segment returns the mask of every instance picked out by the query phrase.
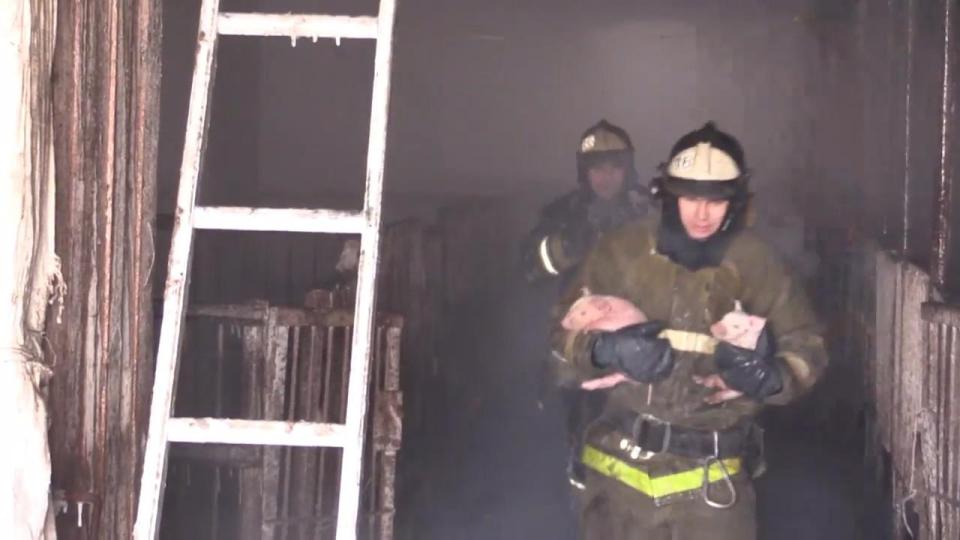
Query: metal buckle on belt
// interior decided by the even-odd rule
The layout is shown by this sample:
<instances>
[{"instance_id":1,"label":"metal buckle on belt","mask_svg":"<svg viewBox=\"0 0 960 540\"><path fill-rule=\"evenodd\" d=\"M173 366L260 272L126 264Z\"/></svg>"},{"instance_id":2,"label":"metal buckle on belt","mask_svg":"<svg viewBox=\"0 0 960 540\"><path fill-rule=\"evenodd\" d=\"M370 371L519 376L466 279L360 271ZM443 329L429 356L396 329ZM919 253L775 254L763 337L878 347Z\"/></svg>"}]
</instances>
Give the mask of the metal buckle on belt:
<instances>
[{"instance_id":1,"label":"metal buckle on belt","mask_svg":"<svg viewBox=\"0 0 960 540\"><path fill-rule=\"evenodd\" d=\"M713 431L714 455L703 460L703 482L701 488L701 494L705 503L709 506L716 509L727 509L735 505L737 501L737 492L726 466L720 458L719 443L719 432ZM715 463L718 465L722 476L721 481L727 488L729 492L729 500L725 502L717 501L710 498L709 490L710 482L709 474L711 465Z\"/></svg>"},{"instance_id":2,"label":"metal buckle on belt","mask_svg":"<svg viewBox=\"0 0 960 540\"><path fill-rule=\"evenodd\" d=\"M629 454L632 459L644 461L651 459L655 454L665 452L669 449L672 427L670 423L662 420L648 413L638 414L634 421L631 431L632 440L622 439L620 443L620 448ZM641 441L646 438L647 426L652 423L656 423L665 426L665 430L663 440L660 449L655 450L644 448Z\"/></svg>"}]
</instances>

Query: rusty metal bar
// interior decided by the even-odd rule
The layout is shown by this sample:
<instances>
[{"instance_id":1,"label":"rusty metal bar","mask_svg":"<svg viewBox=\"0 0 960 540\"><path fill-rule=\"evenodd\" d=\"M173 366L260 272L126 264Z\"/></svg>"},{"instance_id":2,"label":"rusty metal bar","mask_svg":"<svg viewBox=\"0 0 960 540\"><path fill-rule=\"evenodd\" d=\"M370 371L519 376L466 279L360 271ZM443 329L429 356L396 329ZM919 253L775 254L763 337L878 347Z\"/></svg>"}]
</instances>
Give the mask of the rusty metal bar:
<instances>
[{"instance_id":1,"label":"rusty metal bar","mask_svg":"<svg viewBox=\"0 0 960 540\"><path fill-rule=\"evenodd\" d=\"M947 480L951 466L948 460L950 455L950 425L949 421L952 383L950 376L952 360L952 354L950 341L951 327L937 324L937 348L941 363L941 367L937 383L938 391L936 408L938 413L937 438L937 458L936 463L937 475L930 487L935 490L949 495L952 491ZM951 509L941 501L936 501L939 523L940 538L949 538L942 535L948 532L955 509Z\"/></svg>"},{"instance_id":2,"label":"rusty metal bar","mask_svg":"<svg viewBox=\"0 0 960 540\"><path fill-rule=\"evenodd\" d=\"M260 325L264 320L269 308L265 306L255 305L203 305L199 306L191 306L187 313L189 317L206 317L242 321L246 321Z\"/></svg>"},{"instance_id":3,"label":"rusty metal bar","mask_svg":"<svg viewBox=\"0 0 960 540\"><path fill-rule=\"evenodd\" d=\"M242 345L241 414L247 418L259 418L262 413L260 396L259 371L258 367L262 362L265 346L262 322L266 315L266 310L260 310L261 323L257 326L240 326ZM259 540L262 520L262 477L263 455L262 449L257 448L258 463L257 467L240 471L239 476L240 515L241 525L240 532L242 540Z\"/></svg>"},{"instance_id":4,"label":"rusty metal bar","mask_svg":"<svg viewBox=\"0 0 960 540\"><path fill-rule=\"evenodd\" d=\"M899 358L897 369L895 402L896 410L894 429L893 460L900 484L899 489L895 493L897 497L902 497L916 489L923 480L925 472L921 457L916 451L919 440L930 420L924 405L924 391L929 365L924 337L927 324L922 321L921 304L930 296L930 279L927 272L911 264L903 264L902 279L902 292L899 310L900 320L899 329ZM920 508L920 526L926 529L927 523Z\"/></svg>"},{"instance_id":5,"label":"rusty metal bar","mask_svg":"<svg viewBox=\"0 0 960 540\"><path fill-rule=\"evenodd\" d=\"M336 339L336 329L332 327L327 328L324 359L323 392L321 411L323 421L329 422L334 420L330 412L331 402L331 381L333 369L333 362Z\"/></svg>"},{"instance_id":6,"label":"rusty metal bar","mask_svg":"<svg viewBox=\"0 0 960 540\"><path fill-rule=\"evenodd\" d=\"M924 434L924 462L929 464L926 468L925 488L937 492L942 492L941 481L945 472L942 461L944 440L943 419L944 414L943 399L946 382L943 376L947 366L948 352L944 345L943 335L946 328L942 325L926 323L929 330L928 337L928 345L931 351L929 357L936 360L930 362L930 372L927 383L928 394L927 403L933 419L933 425L927 427ZM929 512L928 516L930 531L943 530L944 520L948 515L940 501L931 498L928 503Z\"/></svg>"},{"instance_id":7,"label":"rusty metal bar","mask_svg":"<svg viewBox=\"0 0 960 540\"><path fill-rule=\"evenodd\" d=\"M224 467L244 469L260 466L260 449L247 445L224 445L214 444L202 446L198 445L176 444L171 446L170 452L171 456L186 461L219 465Z\"/></svg>"},{"instance_id":8,"label":"rusty metal bar","mask_svg":"<svg viewBox=\"0 0 960 540\"><path fill-rule=\"evenodd\" d=\"M910 224L910 214L909 210L911 195L910 191L911 163L911 109L911 82L913 62L915 15L914 0L907 0L906 7L907 13L906 22L907 26L905 62L906 61L904 84L904 100L905 104L904 115L904 165L903 188L904 198L902 210L903 214L903 225L901 250L904 254L908 253Z\"/></svg>"},{"instance_id":9,"label":"rusty metal bar","mask_svg":"<svg viewBox=\"0 0 960 540\"><path fill-rule=\"evenodd\" d=\"M368 440L366 450L368 457L367 473L368 477L366 493L364 495L367 501L367 524L370 536L376 539L376 518L378 507L379 468L377 467L379 452L374 440L379 423L375 417L382 415L383 387L383 382L385 367L384 340L384 326L378 326L375 330L375 336L372 361L374 370L370 390L372 405L375 418L370 430L371 435Z\"/></svg>"},{"instance_id":10,"label":"rusty metal bar","mask_svg":"<svg viewBox=\"0 0 960 540\"><path fill-rule=\"evenodd\" d=\"M921 309L921 315L924 321L932 323L945 325L955 327L960 327L960 306L956 305L938 302L923 302Z\"/></svg>"},{"instance_id":11,"label":"rusty metal bar","mask_svg":"<svg viewBox=\"0 0 960 540\"><path fill-rule=\"evenodd\" d=\"M382 476L376 488L378 492L378 505L375 512L380 516L378 539L383 540L392 540L394 536L395 500L395 489L396 455L399 448L402 431L401 415L402 397L400 393L400 363L401 331L399 327L389 327L386 331L386 346L384 363L383 396L397 396L395 401L390 399L384 413L386 422L396 429L382 428L389 433L387 444L382 450L381 468Z\"/></svg>"},{"instance_id":12,"label":"rusty metal bar","mask_svg":"<svg viewBox=\"0 0 960 540\"><path fill-rule=\"evenodd\" d=\"M317 391L313 395L313 413L323 421L334 421L329 415L331 394L330 379L335 356L335 337L336 329L331 328L328 332L320 331L320 347L317 352L316 371L310 382ZM315 515L320 517L335 518L335 514L331 512L324 513L324 497L328 492L328 485L327 471L329 467L327 456L337 449L321 449L311 458L311 477L313 481L311 507L310 511ZM319 538L324 532L324 527L331 525L318 522L313 524L316 530L311 538Z\"/></svg>"},{"instance_id":13,"label":"rusty metal bar","mask_svg":"<svg viewBox=\"0 0 960 540\"><path fill-rule=\"evenodd\" d=\"M399 380L399 369L400 341L401 332L399 328L388 328L387 333L387 341L384 386L381 394L383 403L381 413L382 421L379 436L373 439L383 451L396 452L400 447L402 436L402 417L403 397L400 391Z\"/></svg>"},{"instance_id":14,"label":"rusty metal bar","mask_svg":"<svg viewBox=\"0 0 960 540\"><path fill-rule=\"evenodd\" d=\"M877 425L880 444L889 451L892 446L893 405L893 376L897 345L895 338L897 321L896 315L900 266L888 253L880 252L876 258L877 286L875 292L875 325L876 331L874 335L875 365L874 373L875 385L874 391L877 411Z\"/></svg>"},{"instance_id":15,"label":"rusty metal bar","mask_svg":"<svg viewBox=\"0 0 960 540\"><path fill-rule=\"evenodd\" d=\"M936 458L939 454L939 412L937 406L939 398L939 386L937 382L940 378L940 371L943 363L937 340L938 325L922 322L924 353L922 360L925 365L925 373L922 381L920 425L918 434L920 445L917 455L919 460L914 489L917 489L924 505L924 509L920 524L926 538L933 538L939 527L940 509L938 500L926 494L937 491L937 479L940 472Z\"/></svg>"},{"instance_id":16,"label":"rusty metal bar","mask_svg":"<svg viewBox=\"0 0 960 540\"><path fill-rule=\"evenodd\" d=\"M239 321L247 321L252 324L261 324L265 318L268 310L275 310L277 323L288 326L313 326L346 327L353 326L353 315L351 311L342 309L320 310L306 310L293 308L277 307L271 308L261 305L204 305L191 307L188 312L188 317L208 317L230 319L235 319ZM392 314L378 313L376 317L377 324L395 327L402 327L403 323L402 317Z\"/></svg>"},{"instance_id":17,"label":"rusty metal bar","mask_svg":"<svg viewBox=\"0 0 960 540\"><path fill-rule=\"evenodd\" d=\"M215 398L216 402L215 406L217 415L222 414L222 393L223 363L225 350L224 347L224 325L222 322L217 324L217 340L216 365Z\"/></svg>"},{"instance_id":18,"label":"rusty metal bar","mask_svg":"<svg viewBox=\"0 0 960 540\"><path fill-rule=\"evenodd\" d=\"M938 324L929 325L936 330L935 337L937 356L940 360L935 381L930 385L936 387L936 393L935 412L937 425L935 430L936 442L934 458L936 473L930 485L939 492L950 492L944 487L943 481L947 472L947 465L944 459L948 452L945 445L949 436L949 423L945 421L948 414L949 391L950 385L947 377L950 370L951 358L951 353L948 342L950 327ZM950 515L949 509L945 508L940 504L938 510L938 519L941 530L946 527L946 521Z\"/></svg>"},{"instance_id":19,"label":"rusty metal bar","mask_svg":"<svg viewBox=\"0 0 960 540\"><path fill-rule=\"evenodd\" d=\"M291 421L296 420L297 400L297 385L300 369L301 345L300 341L301 327L295 326L293 330L293 353L288 398L286 420ZM291 490L291 476L292 460L294 449L287 446L284 450L284 478L283 483L284 494L279 519L284 520L282 530L284 539L289 538L289 526L285 520L289 519L290 502L288 497Z\"/></svg>"},{"instance_id":20,"label":"rusty metal bar","mask_svg":"<svg viewBox=\"0 0 960 540\"><path fill-rule=\"evenodd\" d=\"M320 333L316 327L311 328L310 351L307 367L307 373L298 386L298 390L304 396L301 412L302 417L310 421L327 421L318 417L318 407L316 403L317 394L323 389L317 389L318 370L317 361L323 361L322 355L317 352L322 350L322 343L320 339ZM311 515L314 508L315 486L317 476L316 459L315 451L305 449L298 458L297 465L298 470L295 495L295 516L300 517ZM299 523L297 538L313 538L312 523Z\"/></svg>"},{"instance_id":21,"label":"rusty metal bar","mask_svg":"<svg viewBox=\"0 0 960 540\"><path fill-rule=\"evenodd\" d=\"M277 324L277 311L273 309L269 313L266 324L266 343L264 391L264 418L268 420L282 420L286 380L289 327ZM264 520L276 519L278 510L277 501L279 494L281 448L269 447L263 449L264 458L262 488L265 494L262 500L263 509L262 514ZM273 540L275 533L273 526L262 525L262 540Z\"/></svg>"},{"instance_id":22,"label":"rusty metal bar","mask_svg":"<svg viewBox=\"0 0 960 540\"><path fill-rule=\"evenodd\" d=\"M957 393L960 389L960 382L957 378L958 373L957 327L937 325L941 335L942 358L940 413L938 429L939 440L938 483L933 486L939 492L951 496L959 494L956 476L960 470L955 460L960 456L957 445L960 444L960 438L956 433L956 424L960 409L960 403L957 399ZM940 500L941 522L945 539L955 537L960 533L957 528L960 523L960 507L949 507Z\"/></svg>"},{"instance_id":23,"label":"rusty metal bar","mask_svg":"<svg viewBox=\"0 0 960 540\"><path fill-rule=\"evenodd\" d=\"M956 325L948 328L949 338L948 344L950 351L948 369L945 379L949 381L949 391L945 392L949 400L947 407L948 412L943 421L947 431L945 448L947 493L960 499L960 329ZM950 529L947 538L960 536L960 510L954 509L950 514Z\"/></svg>"},{"instance_id":24,"label":"rusty metal bar","mask_svg":"<svg viewBox=\"0 0 960 540\"><path fill-rule=\"evenodd\" d=\"M285 539L295 539L300 538L296 523L292 520L299 516L299 510L296 494L302 481L301 461L307 450L303 448L290 448L286 465L289 476L284 489L285 510L281 518L285 521L281 524ZM313 340L313 328L306 328L306 333L301 340L300 360L296 378L292 379L289 387L290 399L293 401L289 418L294 421L305 421L310 419L301 413L307 405L301 391L303 375L309 368L311 354L309 348Z\"/></svg>"},{"instance_id":25,"label":"rusty metal bar","mask_svg":"<svg viewBox=\"0 0 960 540\"><path fill-rule=\"evenodd\" d=\"M218 417L223 415L222 405L223 391L223 371L224 349L224 322L217 323L217 336L215 370L215 397L214 414ZM212 503L211 532L211 538L219 538L219 500L221 488L221 466L218 464L214 466L213 475Z\"/></svg>"},{"instance_id":26,"label":"rusty metal bar","mask_svg":"<svg viewBox=\"0 0 960 540\"><path fill-rule=\"evenodd\" d=\"M323 421L332 421L331 410L331 382L336 336L336 328L327 326L324 346L323 367L322 394L320 408L321 417ZM322 515L325 490L326 459L329 450L323 449L319 450L318 462L319 478L316 492L315 509L315 514Z\"/></svg>"},{"instance_id":27,"label":"rusty metal bar","mask_svg":"<svg viewBox=\"0 0 960 540\"><path fill-rule=\"evenodd\" d=\"M296 517L283 520L274 520L273 523L282 524L289 526L305 523L309 523L322 528L320 529L330 528L333 524L336 517L312 516L310 517Z\"/></svg>"},{"instance_id":28,"label":"rusty metal bar","mask_svg":"<svg viewBox=\"0 0 960 540\"><path fill-rule=\"evenodd\" d=\"M931 275L937 287L943 288L946 279L951 235L952 183L954 175L954 159L952 146L954 134L953 120L955 101L953 82L953 63L956 62L951 36L955 30L956 24L953 7L954 1L944 0L943 76L940 145L940 172L937 185L931 260Z\"/></svg>"},{"instance_id":29,"label":"rusty metal bar","mask_svg":"<svg viewBox=\"0 0 960 540\"><path fill-rule=\"evenodd\" d=\"M122 206L115 203L117 153L116 152L118 112L117 108L118 68L123 59L117 57L119 45L118 5L111 5L104 14L104 25L102 29L109 37L102 45L106 60L105 77L109 82L99 104L103 111L100 127L103 149L98 167L102 172L103 180L97 195L98 212L103 216L102 242L96 244L103 261L113 261L115 231L113 221L123 221ZM110 301L114 284L113 275L114 264L98 264L95 271L98 276L98 305L95 311L97 350L109 358L114 303ZM96 378L106 383L99 384L96 393L96 416L103 421L93 423L94 445L101 448L109 448L108 438L109 384L115 362L105 361L97 364ZM109 468L107 452L101 452L92 463L95 477L108 478L107 473Z\"/></svg>"},{"instance_id":30,"label":"rusty metal bar","mask_svg":"<svg viewBox=\"0 0 960 540\"><path fill-rule=\"evenodd\" d=\"M349 327L343 333L343 341L344 351L343 360L339 377L341 384L339 396L340 399L338 413L338 421L344 421L347 412L348 404L348 396L349 376L352 365L352 356L351 345L353 341L352 335L357 329ZM369 361L372 363L372 356Z\"/></svg>"},{"instance_id":31,"label":"rusty metal bar","mask_svg":"<svg viewBox=\"0 0 960 540\"><path fill-rule=\"evenodd\" d=\"M382 456L382 466L383 476L379 485L379 506L377 514L380 518L379 523L379 533L377 537L381 540L393 540L394 536L395 502L395 489L397 452L393 450L384 450Z\"/></svg>"}]
</instances>

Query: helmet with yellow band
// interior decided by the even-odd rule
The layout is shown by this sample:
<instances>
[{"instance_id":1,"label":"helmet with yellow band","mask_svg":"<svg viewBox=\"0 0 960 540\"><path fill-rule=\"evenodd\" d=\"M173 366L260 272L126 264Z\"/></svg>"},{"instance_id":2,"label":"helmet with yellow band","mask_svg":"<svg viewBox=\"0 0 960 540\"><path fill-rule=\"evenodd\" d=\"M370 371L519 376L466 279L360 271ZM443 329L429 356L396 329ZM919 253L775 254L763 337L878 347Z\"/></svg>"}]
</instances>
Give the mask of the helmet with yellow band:
<instances>
[{"instance_id":1,"label":"helmet with yellow band","mask_svg":"<svg viewBox=\"0 0 960 540\"><path fill-rule=\"evenodd\" d=\"M587 181L587 171L591 168L607 162L611 162L624 168L625 173L625 181L636 184L637 174L634 164L634 148L629 136L623 128L610 123L605 120L601 120L583 132L581 136L576 154L577 158L578 180L585 185Z\"/></svg>"},{"instance_id":2,"label":"helmet with yellow band","mask_svg":"<svg viewBox=\"0 0 960 540\"><path fill-rule=\"evenodd\" d=\"M749 200L748 184L749 176L742 147L735 137L718 129L713 122L708 122L704 126L681 137L672 147L668 161L660 165L660 175L654 179L651 189L652 193L663 200L683 197L730 201L730 206L724 225L724 229L741 217Z\"/></svg>"}]
</instances>

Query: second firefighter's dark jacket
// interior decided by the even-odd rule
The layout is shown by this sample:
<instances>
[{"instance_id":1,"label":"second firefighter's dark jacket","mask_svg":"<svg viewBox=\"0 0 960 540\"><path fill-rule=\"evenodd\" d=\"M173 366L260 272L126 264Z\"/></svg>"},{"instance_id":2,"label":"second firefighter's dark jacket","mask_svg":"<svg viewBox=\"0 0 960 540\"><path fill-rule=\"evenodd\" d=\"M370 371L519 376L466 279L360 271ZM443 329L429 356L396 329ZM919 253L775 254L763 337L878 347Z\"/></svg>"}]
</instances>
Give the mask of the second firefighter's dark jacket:
<instances>
[{"instance_id":1,"label":"second firefighter's dark jacket","mask_svg":"<svg viewBox=\"0 0 960 540\"><path fill-rule=\"evenodd\" d=\"M656 252L656 223L645 221L631 224L605 236L588 255L554 313L554 353L581 381L606 374L591 364L588 333L568 333L558 325L568 307L584 292L618 296L634 302L650 320L664 321L668 329L661 336L670 340L675 354L675 366L669 378L657 384L623 383L609 390L604 417L647 413L677 425L708 430L722 430L752 419L762 405L744 396L717 406L704 404L703 398L713 392L693 381L693 375L705 376L717 373L712 351L717 342L710 335L709 327L733 309L738 300L746 312L766 318L776 340L777 362L783 373L784 389L768 399L766 403L783 404L810 388L825 370L827 359L820 327L802 289L770 248L749 230L740 231L732 240L720 265L691 271ZM668 455L657 455L644 466L652 470L662 465L667 471L695 467L697 462ZM587 441L596 440L602 433L587 433Z\"/></svg>"},{"instance_id":2,"label":"second firefighter's dark jacket","mask_svg":"<svg viewBox=\"0 0 960 540\"><path fill-rule=\"evenodd\" d=\"M627 185L623 193L612 201L604 201L595 196L588 187L583 186L556 199L542 209L536 226L526 237L521 248L523 270L529 282L538 281L549 278L560 278L562 285L570 279L585 255L599 237L627 223L642 219L649 213L650 207L649 197L638 186Z\"/></svg>"}]
</instances>

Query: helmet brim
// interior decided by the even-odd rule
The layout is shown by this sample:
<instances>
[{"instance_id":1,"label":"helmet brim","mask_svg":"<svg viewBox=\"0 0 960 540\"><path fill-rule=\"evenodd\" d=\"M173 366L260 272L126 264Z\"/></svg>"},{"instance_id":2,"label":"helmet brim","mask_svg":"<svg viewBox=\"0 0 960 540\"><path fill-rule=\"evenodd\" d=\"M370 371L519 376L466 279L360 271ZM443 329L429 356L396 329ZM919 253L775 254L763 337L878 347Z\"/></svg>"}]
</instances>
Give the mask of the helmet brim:
<instances>
[{"instance_id":1,"label":"helmet brim","mask_svg":"<svg viewBox=\"0 0 960 540\"><path fill-rule=\"evenodd\" d=\"M728 200L734 198L743 192L744 186L742 179L719 181L701 181L667 176L663 180L662 185L664 189L675 196L680 197L703 198L713 200Z\"/></svg>"},{"instance_id":2,"label":"helmet brim","mask_svg":"<svg viewBox=\"0 0 960 540\"><path fill-rule=\"evenodd\" d=\"M611 150L609 151L603 151L583 153L579 153L579 158L583 166L588 169L600 165L607 163L611 163L626 168L632 167L632 152L628 150Z\"/></svg>"}]
</instances>

